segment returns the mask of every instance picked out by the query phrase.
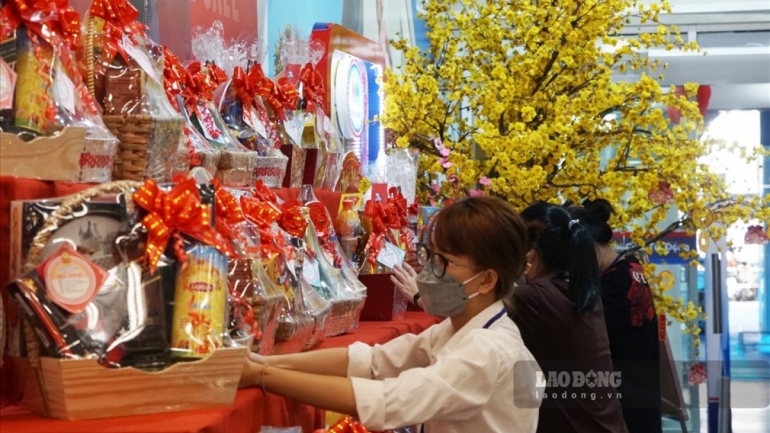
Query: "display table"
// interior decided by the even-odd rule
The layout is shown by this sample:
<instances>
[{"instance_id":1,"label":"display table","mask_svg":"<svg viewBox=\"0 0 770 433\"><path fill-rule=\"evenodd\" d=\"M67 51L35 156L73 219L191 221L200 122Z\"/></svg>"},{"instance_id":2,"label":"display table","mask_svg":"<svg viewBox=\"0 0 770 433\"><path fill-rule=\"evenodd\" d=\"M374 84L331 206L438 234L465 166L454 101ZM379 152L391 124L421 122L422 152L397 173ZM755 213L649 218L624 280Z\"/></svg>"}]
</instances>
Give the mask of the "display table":
<instances>
[{"instance_id":1,"label":"display table","mask_svg":"<svg viewBox=\"0 0 770 433\"><path fill-rule=\"evenodd\" d=\"M316 428L323 428L325 412L272 394L265 397L259 389L247 389L238 391L234 404L229 407L108 419L104 420L74 421L53 420L30 414L22 407L12 406L0 409L0 432L5 433L76 433L173 433L181 432L232 433L258 433L262 425L285 426L302 426L305 433L310 433ZM344 347L355 341L361 341L370 344L382 344L396 337L410 332L418 333L436 323L438 319L420 312L408 312L405 320L389 322L362 322L360 328L342 336L325 339L315 350L323 348Z\"/></svg>"},{"instance_id":2,"label":"display table","mask_svg":"<svg viewBox=\"0 0 770 433\"><path fill-rule=\"evenodd\" d=\"M265 396L260 390L252 389L238 391L233 406L211 409L75 422L53 420L31 414L22 406L12 404L20 398L18 376L10 359L6 357L0 375L0 429L4 433L29 432L130 432L134 433L189 432L259 432L261 425L288 426L302 426L305 433L324 426L324 411L273 395ZM16 200L28 200L61 197L79 192L94 185L60 182L52 182L0 176L0 283L5 283L9 277L9 253L8 236L10 232L10 202ZM381 344L407 333L418 333L438 322L436 318L419 312L408 312L405 320L389 322L362 322L359 329L340 336L324 340L315 350L324 348L345 347L356 341L372 344ZM341 193L318 190L315 195L326 205L333 219L337 214ZM279 189L274 192L284 200L295 200L299 194L299 189ZM6 296L4 304L11 305Z\"/></svg>"}]
</instances>

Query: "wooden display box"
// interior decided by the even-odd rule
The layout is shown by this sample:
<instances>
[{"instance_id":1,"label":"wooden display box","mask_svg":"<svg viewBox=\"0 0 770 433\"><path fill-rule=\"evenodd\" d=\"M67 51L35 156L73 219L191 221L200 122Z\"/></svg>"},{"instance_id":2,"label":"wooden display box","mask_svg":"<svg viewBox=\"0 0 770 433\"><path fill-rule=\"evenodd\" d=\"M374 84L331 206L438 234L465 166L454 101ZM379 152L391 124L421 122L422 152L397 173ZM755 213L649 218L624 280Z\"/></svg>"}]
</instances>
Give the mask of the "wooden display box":
<instances>
[{"instance_id":1,"label":"wooden display box","mask_svg":"<svg viewBox=\"0 0 770 433\"><path fill-rule=\"evenodd\" d=\"M407 306L409 302L394 285L390 278L392 274L371 274L369 275L359 275L359 279L367 288L367 297L361 315L361 321L381 321L404 320L407 309Z\"/></svg>"},{"instance_id":2,"label":"wooden display box","mask_svg":"<svg viewBox=\"0 0 770 433\"><path fill-rule=\"evenodd\" d=\"M66 127L58 135L51 137L38 137L26 143L15 134L0 132L0 175L30 178L53 181L77 181L79 176L80 158L85 146L86 128L78 127Z\"/></svg>"},{"instance_id":3,"label":"wooden display box","mask_svg":"<svg viewBox=\"0 0 770 433\"><path fill-rule=\"evenodd\" d=\"M26 384L25 399L31 410L41 415L64 420L82 420L178 411L229 405L233 403L248 350L247 348L217 349L211 356L199 361L178 363L160 372L147 372L131 368L110 369L98 365L95 360L66 360L41 357L39 371L29 367L20 369ZM43 394L36 385L35 374L39 374L42 384Z\"/></svg>"}]
</instances>

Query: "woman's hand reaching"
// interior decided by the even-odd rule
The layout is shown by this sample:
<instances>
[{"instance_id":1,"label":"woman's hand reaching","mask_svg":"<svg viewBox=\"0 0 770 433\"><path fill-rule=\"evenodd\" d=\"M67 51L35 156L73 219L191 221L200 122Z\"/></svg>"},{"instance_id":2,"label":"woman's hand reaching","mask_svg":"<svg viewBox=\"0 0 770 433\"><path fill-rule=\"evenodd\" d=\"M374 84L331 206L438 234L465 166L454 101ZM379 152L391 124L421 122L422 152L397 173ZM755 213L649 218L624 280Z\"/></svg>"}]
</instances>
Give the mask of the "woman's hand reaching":
<instances>
[{"instance_id":1,"label":"woman's hand reaching","mask_svg":"<svg viewBox=\"0 0 770 433\"><path fill-rule=\"evenodd\" d=\"M417 273L413 267L409 265L409 263L404 262L403 265L397 265L393 268L394 274L390 277L394 284L402 294L405 297L412 303L415 295L419 292L416 282L416 277ZM422 307L421 301L418 298L417 306Z\"/></svg>"}]
</instances>

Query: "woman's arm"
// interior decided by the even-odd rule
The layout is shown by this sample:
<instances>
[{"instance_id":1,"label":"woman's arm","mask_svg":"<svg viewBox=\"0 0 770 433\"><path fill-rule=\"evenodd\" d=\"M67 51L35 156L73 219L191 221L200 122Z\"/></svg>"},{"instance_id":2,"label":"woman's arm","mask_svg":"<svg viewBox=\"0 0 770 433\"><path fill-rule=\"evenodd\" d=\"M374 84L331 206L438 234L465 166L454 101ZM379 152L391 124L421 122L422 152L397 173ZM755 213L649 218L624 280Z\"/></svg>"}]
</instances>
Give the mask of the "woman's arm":
<instances>
[{"instance_id":1,"label":"woman's arm","mask_svg":"<svg viewBox=\"0 0 770 433\"><path fill-rule=\"evenodd\" d=\"M283 369L313 374L340 377L347 377L348 363L348 347L307 352L287 355L265 356L251 355L250 358L257 363L277 367Z\"/></svg>"},{"instance_id":2,"label":"woman's arm","mask_svg":"<svg viewBox=\"0 0 770 433\"><path fill-rule=\"evenodd\" d=\"M356 403L352 384L350 379L288 370L247 360L241 377L240 388L253 387L261 388L267 392L294 399L302 403L323 409L353 416L357 416Z\"/></svg>"}]
</instances>

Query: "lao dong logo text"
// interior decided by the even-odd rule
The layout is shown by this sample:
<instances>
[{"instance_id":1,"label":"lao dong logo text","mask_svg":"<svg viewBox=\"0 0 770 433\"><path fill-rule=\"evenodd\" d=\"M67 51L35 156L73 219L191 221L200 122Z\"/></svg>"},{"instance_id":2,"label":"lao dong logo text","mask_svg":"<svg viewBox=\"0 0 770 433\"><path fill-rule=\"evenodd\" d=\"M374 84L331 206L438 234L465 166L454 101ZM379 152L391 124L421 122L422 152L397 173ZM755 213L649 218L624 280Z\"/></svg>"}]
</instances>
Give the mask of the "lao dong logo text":
<instances>
[{"instance_id":1,"label":"lao dong logo text","mask_svg":"<svg viewBox=\"0 0 770 433\"><path fill-rule=\"evenodd\" d=\"M592 370L588 372L576 371L550 371L546 372L536 371L536 389L537 397L544 399L579 400L615 399L620 399L621 395L617 390L622 382L621 372L603 371L596 372Z\"/></svg>"}]
</instances>

